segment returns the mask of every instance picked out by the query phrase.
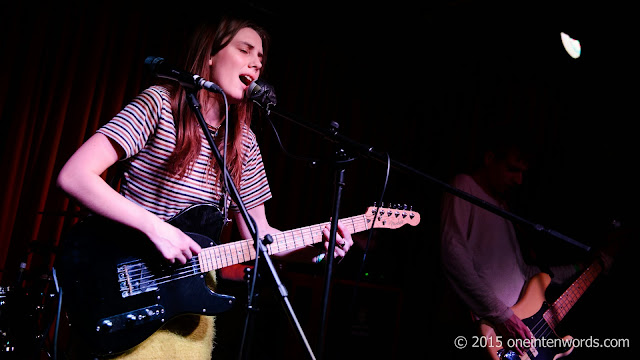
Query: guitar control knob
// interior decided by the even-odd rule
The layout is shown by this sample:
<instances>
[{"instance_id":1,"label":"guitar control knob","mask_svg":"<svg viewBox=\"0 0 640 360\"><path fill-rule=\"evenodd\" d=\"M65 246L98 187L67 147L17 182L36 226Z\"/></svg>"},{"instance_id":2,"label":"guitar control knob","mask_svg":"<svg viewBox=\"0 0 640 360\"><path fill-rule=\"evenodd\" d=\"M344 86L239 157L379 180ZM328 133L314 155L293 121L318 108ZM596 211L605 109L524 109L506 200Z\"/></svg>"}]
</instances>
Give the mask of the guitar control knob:
<instances>
[{"instance_id":1,"label":"guitar control knob","mask_svg":"<svg viewBox=\"0 0 640 360\"><path fill-rule=\"evenodd\" d=\"M96 331L104 332L108 332L113 326L113 324L111 320L106 319L101 322L101 325L97 326Z\"/></svg>"},{"instance_id":2,"label":"guitar control knob","mask_svg":"<svg viewBox=\"0 0 640 360\"><path fill-rule=\"evenodd\" d=\"M131 323L135 322L137 319L137 317L133 314L128 314L126 317L128 322Z\"/></svg>"}]
</instances>

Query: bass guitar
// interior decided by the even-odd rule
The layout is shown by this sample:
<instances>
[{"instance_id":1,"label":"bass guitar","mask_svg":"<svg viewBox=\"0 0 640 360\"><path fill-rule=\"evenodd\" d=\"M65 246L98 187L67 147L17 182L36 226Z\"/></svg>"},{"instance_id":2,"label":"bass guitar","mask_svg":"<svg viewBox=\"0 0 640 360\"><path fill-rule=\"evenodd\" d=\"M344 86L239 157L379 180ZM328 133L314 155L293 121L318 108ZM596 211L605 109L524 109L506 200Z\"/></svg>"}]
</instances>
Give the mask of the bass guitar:
<instances>
[{"instance_id":1,"label":"bass guitar","mask_svg":"<svg viewBox=\"0 0 640 360\"><path fill-rule=\"evenodd\" d=\"M529 327L536 341L530 343L535 348L530 348L520 357L512 350L505 348L505 341L498 337L493 326L485 321L481 321L480 326L481 337L486 340L486 348L489 352L490 357L495 360L505 359L514 360L527 360L531 359L540 360L551 360L566 356L573 351L572 338L569 334L560 338L555 331L556 327L568 312L602 271L602 266L599 261L595 261L549 306L545 299L545 292L551 281L550 275L543 273L538 274L529 280L520 299L512 308L513 312Z\"/></svg>"},{"instance_id":2,"label":"bass guitar","mask_svg":"<svg viewBox=\"0 0 640 360\"><path fill-rule=\"evenodd\" d=\"M253 239L238 241L217 245L224 223L223 216L215 204L198 204L185 209L167 221L194 239L203 249L185 264L169 264L159 253L145 235L131 228L98 216L93 215L74 225L65 236L56 259L55 267L64 298L65 307L71 328L93 355L101 356L120 353L138 345L174 317L184 314L216 315L230 309L236 301L234 297L216 293L205 282L205 273L221 268L254 260L256 253ZM420 221L420 215L412 210L370 207L364 214L343 219L339 222L354 234L372 228L396 229L406 224L416 226ZM328 222L273 234L273 243L266 245L269 255L322 242L322 229Z\"/></svg>"}]
</instances>

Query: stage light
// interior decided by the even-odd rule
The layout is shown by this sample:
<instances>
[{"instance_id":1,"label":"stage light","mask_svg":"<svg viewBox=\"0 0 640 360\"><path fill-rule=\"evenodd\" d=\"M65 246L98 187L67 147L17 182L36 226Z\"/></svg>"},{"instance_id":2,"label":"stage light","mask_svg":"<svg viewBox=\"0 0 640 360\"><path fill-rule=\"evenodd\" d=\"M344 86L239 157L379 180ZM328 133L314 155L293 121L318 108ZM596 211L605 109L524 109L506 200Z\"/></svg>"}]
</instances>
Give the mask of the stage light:
<instances>
[{"instance_id":1,"label":"stage light","mask_svg":"<svg viewBox=\"0 0 640 360\"><path fill-rule=\"evenodd\" d=\"M581 54L581 46L579 41L572 38L570 36L563 32L560 33L561 37L562 43L566 51L572 58L577 59Z\"/></svg>"}]
</instances>

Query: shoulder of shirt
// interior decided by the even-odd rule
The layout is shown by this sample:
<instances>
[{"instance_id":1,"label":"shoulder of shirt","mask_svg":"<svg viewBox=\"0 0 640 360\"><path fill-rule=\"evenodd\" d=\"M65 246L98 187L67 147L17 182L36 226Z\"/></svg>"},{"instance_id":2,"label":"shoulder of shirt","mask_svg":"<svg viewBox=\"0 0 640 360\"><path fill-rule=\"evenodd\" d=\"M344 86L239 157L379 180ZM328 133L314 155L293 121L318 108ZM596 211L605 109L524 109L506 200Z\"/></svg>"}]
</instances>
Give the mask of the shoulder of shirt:
<instances>
[{"instance_id":1,"label":"shoulder of shirt","mask_svg":"<svg viewBox=\"0 0 640 360\"><path fill-rule=\"evenodd\" d=\"M474 194L478 193L478 191L483 191L477 183L472 176L466 173L462 173L455 175L451 182L451 186L466 192Z\"/></svg>"},{"instance_id":2,"label":"shoulder of shirt","mask_svg":"<svg viewBox=\"0 0 640 360\"><path fill-rule=\"evenodd\" d=\"M455 175L450 183L454 186L459 187L460 185L464 185L475 184L475 180L473 179L471 175L464 173L460 173L456 175Z\"/></svg>"},{"instance_id":3,"label":"shoulder of shirt","mask_svg":"<svg viewBox=\"0 0 640 360\"><path fill-rule=\"evenodd\" d=\"M135 103L142 103L151 108L156 109L159 111L163 111L171 108L171 95L168 89L161 85L153 85L146 88L140 92L138 96L132 101Z\"/></svg>"},{"instance_id":4,"label":"shoulder of shirt","mask_svg":"<svg viewBox=\"0 0 640 360\"><path fill-rule=\"evenodd\" d=\"M153 85L143 90L142 93L151 96L158 96L166 100L170 100L170 94L169 90L165 87L161 85Z\"/></svg>"}]
</instances>

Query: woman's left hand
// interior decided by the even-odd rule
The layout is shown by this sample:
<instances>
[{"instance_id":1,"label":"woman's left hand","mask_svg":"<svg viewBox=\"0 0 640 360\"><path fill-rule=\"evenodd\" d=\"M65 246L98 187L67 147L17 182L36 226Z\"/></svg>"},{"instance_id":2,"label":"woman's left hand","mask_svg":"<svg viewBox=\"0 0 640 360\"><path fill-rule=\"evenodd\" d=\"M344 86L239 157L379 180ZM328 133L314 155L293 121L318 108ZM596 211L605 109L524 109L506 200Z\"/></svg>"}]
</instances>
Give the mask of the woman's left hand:
<instances>
[{"instance_id":1,"label":"woman's left hand","mask_svg":"<svg viewBox=\"0 0 640 360\"><path fill-rule=\"evenodd\" d=\"M338 221L338 226L336 234L336 241L334 251L334 257L344 257L353 244L351 233L343 226ZM330 227L330 223L323 228L323 237L325 250L329 250Z\"/></svg>"}]
</instances>

